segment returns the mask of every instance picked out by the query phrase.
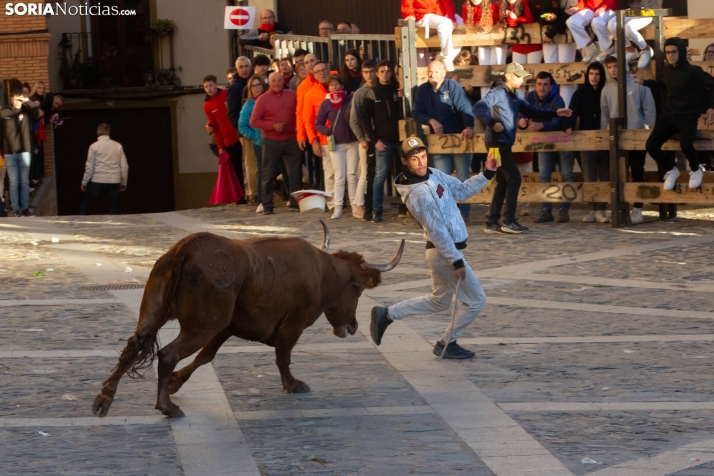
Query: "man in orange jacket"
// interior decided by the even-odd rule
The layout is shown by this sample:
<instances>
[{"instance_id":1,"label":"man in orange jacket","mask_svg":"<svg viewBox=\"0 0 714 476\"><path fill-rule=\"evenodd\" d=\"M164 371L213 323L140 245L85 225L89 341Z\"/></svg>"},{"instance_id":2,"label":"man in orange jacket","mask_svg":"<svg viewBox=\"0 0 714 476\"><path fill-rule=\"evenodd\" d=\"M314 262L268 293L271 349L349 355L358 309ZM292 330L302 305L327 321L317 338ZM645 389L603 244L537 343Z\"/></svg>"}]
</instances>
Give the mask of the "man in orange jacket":
<instances>
[{"instance_id":1,"label":"man in orange jacket","mask_svg":"<svg viewBox=\"0 0 714 476\"><path fill-rule=\"evenodd\" d=\"M305 95L303 102L303 120L307 138L312 147L313 152L317 156L322 157L324 176L325 192L334 195L334 168L327 145L328 144L327 137L316 131L315 124L318 110L328 94L327 87L327 81L330 74L329 66L325 63L318 61L313 68L313 75L316 82L310 90ZM331 198L327 204L328 208L332 208L335 204Z\"/></svg>"},{"instance_id":2,"label":"man in orange jacket","mask_svg":"<svg viewBox=\"0 0 714 476\"><path fill-rule=\"evenodd\" d=\"M441 48L441 54L447 71L454 71L453 61L461 50L453 46L452 35L456 22L453 0L402 0L401 5L401 11L402 15L405 20L414 19L417 27L425 27L425 37L428 38L430 28L437 30Z\"/></svg>"},{"instance_id":3,"label":"man in orange jacket","mask_svg":"<svg viewBox=\"0 0 714 476\"><path fill-rule=\"evenodd\" d=\"M297 127L297 139L300 149L304 151L307 144L307 139L303 117L303 110L304 98L306 94L317 82L312 74L312 70L317 60L316 56L313 54L307 54L304 59L304 63L308 72L308 75L298 87L297 92L296 121Z\"/></svg>"}]
</instances>

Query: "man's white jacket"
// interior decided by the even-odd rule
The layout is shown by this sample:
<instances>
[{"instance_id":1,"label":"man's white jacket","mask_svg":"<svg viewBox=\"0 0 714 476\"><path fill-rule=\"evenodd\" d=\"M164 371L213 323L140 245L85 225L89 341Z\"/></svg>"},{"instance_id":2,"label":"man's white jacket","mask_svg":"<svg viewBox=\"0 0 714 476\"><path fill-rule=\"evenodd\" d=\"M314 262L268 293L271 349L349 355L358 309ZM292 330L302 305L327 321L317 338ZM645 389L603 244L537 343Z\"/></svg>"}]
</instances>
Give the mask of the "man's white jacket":
<instances>
[{"instance_id":1,"label":"man's white jacket","mask_svg":"<svg viewBox=\"0 0 714 476\"><path fill-rule=\"evenodd\" d=\"M112 140L106 134L98 137L97 142L93 143L89 148L82 185L87 185L88 182L119 184L126 186L128 179L128 163L121 144Z\"/></svg>"},{"instance_id":2,"label":"man's white jacket","mask_svg":"<svg viewBox=\"0 0 714 476\"><path fill-rule=\"evenodd\" d=\"M464 242L468 239L467 229L456 202L468 199L488 184L489 180L482 174L476 175L463 182L434 168L429 168L430 173L427 180L414 180L414 176L408 176L404 172L395 179L395 185L408 209L425 230L425 239L431 242L443 257L453 264L463 259L463 253L457 249L456 244Z\"/></svg>"}]
</instances>

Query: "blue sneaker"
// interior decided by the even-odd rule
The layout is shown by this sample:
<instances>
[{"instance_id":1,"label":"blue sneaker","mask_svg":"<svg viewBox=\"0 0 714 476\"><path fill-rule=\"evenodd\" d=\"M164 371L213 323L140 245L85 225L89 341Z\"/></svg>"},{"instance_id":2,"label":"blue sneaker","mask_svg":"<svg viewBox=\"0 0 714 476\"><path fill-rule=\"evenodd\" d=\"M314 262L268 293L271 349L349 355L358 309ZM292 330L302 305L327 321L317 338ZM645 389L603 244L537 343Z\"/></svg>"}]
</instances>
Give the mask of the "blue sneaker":
<instances>
[{"instance_id":1,"label":"blue sneaker","mask_svg":"<svg viewBox=\"0 0 714 476\"><path fill-rule=\"evenodd\" d=\"M513 221L513 222L509 224L505 224L501 227L501 231L505 233L509 233L518 234L523 233L528 231L527 227L522 226L515 221Z\"/></svg>"},{"instance_id":2,"label":"blue sneaker","mask_svg":"<svg viewBox=\"0 0 714 476\"><path fill-rule=\"evenodd\" d=\"M370 331L372 338L376 345L380 345L382 337L387 327L394 322L388 318L388 308L380 306L376 306L372 308Z\"/></svg>"}]
</instances>

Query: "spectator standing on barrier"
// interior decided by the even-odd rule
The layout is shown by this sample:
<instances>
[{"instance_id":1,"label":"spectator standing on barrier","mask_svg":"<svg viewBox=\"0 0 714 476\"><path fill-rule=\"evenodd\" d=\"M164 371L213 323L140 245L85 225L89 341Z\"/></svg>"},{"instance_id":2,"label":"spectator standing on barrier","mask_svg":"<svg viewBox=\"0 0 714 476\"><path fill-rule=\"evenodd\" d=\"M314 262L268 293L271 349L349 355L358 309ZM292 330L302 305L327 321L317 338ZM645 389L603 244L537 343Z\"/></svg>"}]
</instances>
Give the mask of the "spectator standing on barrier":
<instances>
[{"instance_id":1,"label":"spectator standing on barrier","mask_svg":"<svg viewBox=\"0 0 714 476\"><path fill-rule=\"evenodd\" d=\"M9 186L11 205L14 216L18 217L31 215L29 208L31 154L33 145L33 123L39 120L42 115L41 109L23 93L22 89L17 89L12 92L10 105L2 108L0 127L0 149L4 154L4 160L9 180Z\"/></svg>"},{"instance_id":2,"label":"spectator standing on barrier","mask_svg":"<svg viewBox=\"0 0 714 476\"><path fill-rule=\"evenodd\" d=\"M648 46L640 31L653 22L651 17L646 17L625 17L624 22L624 28L625 38L627 42L626 51L626 61L627 63L639 57L638 68L642 69L646 68L649 64L653 55L653 49ZM593 27L597 29L596 33L601 40L600 47L602 51L596 59L603 62L609 55L616 53L616 47L614 43L617 31L617 20L614 15L607 23L607 31L602 30L602 24L598 22L597 24L593 23ZM644 9L662 9L663 0L627 0L627 8L635 10ZM636 45L638 50L631 46L630 42Z\"/></svg>"},{"instance_id":3,"label":"spectator standing on barrier","mask_svg":"<svg viewBox=\"0 0 714 476\"><path fill-rule=\"evenodd\" d=\"M656 108L653 96L649 88L636 83L630 75L625 71L627 87L627 129L651 129L655 126L656 114ZM608 129L610 119L617 116L619 107L619 95L617 79L619 74L616 56L609 56L605 61L606 68L611 80L607 82L603 89L601 97L601 129ZM645 182L645 164L647 151L643 150L629 151L629 163L633 182ZM641 223L643 219L642 214L643 203L634 203L630 218L633 224Z\"/></svg>"},{"instance_id":4,"label":"spectator standing on barrier","mask_svg":"<svg viewBox=\"0 0 714 476\"><path fill-rule=\"evenodd\" d=\"M526 102L532 106L553 111L565 108L565 104L559 93L558 86L550 73L541 70L536 77L535 90L528 93L525 98ZM574 157L573 152L538 152L539 183L550 183L552 179L552 172L558 160L563 182L574 182L573 171ZM563 117L556 117L546 120L530 121L522 116L519 120L519 127L531 132L550 131L562 131ZM549 202L544 202L541 207L541 212L532 222L537 223L544 223L556 221L560 223L569 222L569 214L570 202L559 203L559 213L557 219L553 217L552 212L553 203Z\"/></svg>"},{"instance_id":5,"label":"spectator standing on barrier","mask_svg":"<svg viewBox=\"0 0 714 476\"><path fill-rule=\"evenodd\" d=\"M272 10L266 9L261 12L260 17L261 25L256 29L240 37L240 43L243 45L250 45L268 49L272 49L270 42L270 33L275 30L292 34L291 30L285 26L277 22L275 14Z\"/></svg>"},{"instance_id":6,"label":"spectator standing on barrier","mask_svg":"<svg viewBox=\"0 0 714 476\"><path fill-rule=\"evenodd\" d=\"M500 3L496 0L468 0L463 4L462 11L462 17L467 27L475 27L484 32L488 32L492 31L494 25L498 25L501 21L499 16L500 10ZM505 64L506 58L506 46L501 45L497 46L479 46L477 50L479 65L498 65ZM488 87L481 87L481 97L485 96L490 88Z\"/></svg>"},{"instance_id":7,"label":"spectator standing on barrier","mask_svg":"<svg viewBox=\"0 0 714 476\"><path fill-rule=\"evenodd\" d=\"M353 93L360 87L362 80L362 75L361 71L362 61L358 50L353 49L346 52L343 59L343 63L340 74L342 81L345 86L346 93Z\"/></svg>"},{"instance_id":8,"label":"spectator standing on barrier","mask_svg":"<svg viewBox=\"0 0 714 476\"><path fill-rule=\"evenodd\" d=\"M521 110L526 117L548 119L558 116L567 118L572 112L568 109L559 109L555 111L533 107L518 96L516 90L522 86L525 78L530 75L520 64L512 63L507 66L505 73L505 80L498 80L486 96L473 106L474 115L486 126L485 141L488 149L498 148L501 158L501 164L497 172L498 183L493 194L489 216L484 232L489 233L522 233L528 231L527 227L521 226L516 220L515 216L521 180L520 173L515 163L511 149L514 143L519 119L518 115ZM503 226L499 226L500 212L505 199L506 207Z\"/></svg>"},{"instance_id":9,"label":"spectator standing on barrier","mask_svg":"<svg viewBox=\"0 0 714 476\"><path fill-rule=\"evenodd\" d=\"M567 19L566 23L577 45L582 51L583 62L586 63L592 62L598 54L598 47L585 29L592 24L592 29L597 33L599 44L607 44L609 36L607 28L608 23L615 15L618 5L618 0L578 0L578 5L565 11L572 16Z\"/></svg>"},{"instance_id":10,"label":"spectator standing on barrier","mask_svg":"<svg viewBox=\"0 0 714 476\"><path fill-rule=\"evenodd\" d=\"M386 329L393 321L412 315L425 315L449 310L455 291L458 304L453 320L432 350L435 355L450 359L465 359L474 357L474 352L466 350L457 344L457 340L466 327L477 318L486 302L486 296L477 278L466 261L462 251L465 247L469 235L455 203L469 198L485 186L494 175L498 164L495 158L488 159L485 172L464 182L427 166L427 148L418 137L409 137L402 145L402 172L394 182L410 212L425 231L426 247L426 258L430 268L432 281L432 294L406 300L388 307L376 306L372 309L370 331L374 344L380 345Z\"/></svg>"},{"instance_id":11,"label":"spectator standing on barrier","mask_svg":"<svg viewBox=\"0 0 714 476\"><path fill-rule=\"evenodd\" d=\"M689 188L698 188L701 184L705 167L700 158L693 144L701 114L706 111L708 124L714 123L714 78L700 67L692 64L687 60L685 43L679 38L675 37L665 40L665 51L666 65L664 69L664 77L661 83L666 93L663 109L646 144L646 149L657 163L660 173L664 172L664 190L672 190L680 173L673 163L671 156L662 151L662 147L674 134L679 133L680 148L688 160L690 168Z\"/></svg>"},{"instance_id":12,"label":"spectator standing on barrier","mask_svg":"<svg viewBox=\"0 0 714 476\"><path fill-rule=\"evenodd\" d=\"M107 191L109 198L109 209L108 214L115 215L119 213L119 202L120 192L124 192L127 186L129 169L122 145L110 139L110 125L103 123L98 125L97 134L97 141L90 146L85 167L85 171L81 186L84 195L80 211L80 215L89 215L92 202L101 194Z\"/></svg>"},{"instance_id":13,"label":"spectator standing on barrier","mask_svg":"<svg viewBox=\"0 0 714 476\"><path fill-rule=\"evenodd\" d=\"M592 62L587 67L584 84L575 92L569 106L573 115L565 120L563 126L567 133L571 134L574 129L584 131L601 129L601 94L606 82L605 70L600 62ZM609 151L581 151L582 169L585 182L610 182L610 176ZM602 223L608 223L611 219L606 215L607 202L590 202L591 211L582 221L589 223L595 222Z\"/></svg>"},{"instance_id":14,"label":"spectator standing on barrier","mask_svg":"<svg viewBox=\"0 0 714 476\"><path fill-rule=\"evenodd\" d=\"M373 219L373 188L376 164L375 145L367 140L365 133L360 124L359 118L364 101L368 97L374 99L372 88L377 84L376 63L372 60L364 60L361 70L364 84L355 92L351 102L350 119L350 126L359 142L360 174L356 193L357 197L363 197L364 208L361 210L353 208L353 216L369 221Z\"/></svg>"},{"instance_id":15,"label":"spectator standing on barrier","mask_svg":"<svg viewBox=\"0 0 714 476\"><path fill-rule=\"evenodd\" d=\"M246 100L241 110L239 122L239 131L242 136L241 141L244 149L251 148L253 152L252 156L245 151L244 156L246 160L247 189L250 196L249 203L256 202L259 204L256 212L260 214L263 210L261 190L262 186L262 130L250 126L250 120L257 98L266 92L266 87L259 75L253 75L249 80L246 89Z\"/></svg>"},{"instance_id":16,"label":"spectator standing on barrier","mask_svg":"<svg viewBox=\"0 0 714 476\"><path fill-rule=\"evenodd\" d=\"M368 142L374 146L375 150L376 167L373 185L373 223L379 223L383 221L383 209L384 185L387 178L394 153L398 146L399 134L399 121L402 117L402 99L398 93L399 86L397 82L392 81L393 73L389 61L383 61L377 64L377 72L378 82L372 87L372 94L365 96L359 116L360 125Z\"/></svg>"},{"instance_id":17,"label":"spectator standing on barrier","mask_svg":"<svg viewBox=\"0 0 714 476\"><path fill-rule=\"evenodd\" d=\"M442 62L437 60L430 63L427 71L428 81L417 88L414 97L413 118L417 123L430 126L431 133L441 136L445 134L459 134L465 139L472 139L474 132L474 118L471 104L462 86L455 81L447 78L445 68ZM431 162L435 168L446 174L450 174L455 170L458 179L462 182L468 180L472 158L472 154L463 153L457 154L442 153L444 154L431 154ZM458 207L465 222L469 221L470 204L459 204Z\"/></svg>"},{"instance_id":18,"label":"spectator standing on barrier","mask_svg":"<svg viewBox=\"0 0 714 476\"><path fill-rule=\"evenodd\" d=\"M329 37L329 36L334 30L334 25L328 20L323 20L318 26L318 32L320 37Z\"/></svg>"},{"instance_id":19,"label":"spectator standing on barrier","mask_svg":"<svg viewBox=\"0 0 714 476\"><path fill-rule=\"evenodd\" d=\"M570 16L567 11L573 7L577 6L578 0L530 0L529 5L534 18L540 25L550 27L542 36L543 59L545 63L574 63L576 58L576 43L567 41L567 27L566 22ZM559 90L565 104L569 104L576 87L569 84L559 84ZM559 41L558 36L566 41Z\"/></svg>"},{"instance_id":20,"label":"spectator standing on barrier","mask_svg":"<svg viewBox=\"0 0 714 476\"><path fill-rule=\"evenodd\" d=\"M231 163L233 167L241 187L245 186L243 167L242 147L239 138L237 130L237 123L233 124L229 118L227 106L228 100L228 90L224 89L219 90L216 81L216 77L212 75L207 75L203 81L203 86L206 93L211 98L204 102L203 108L208 120L209 125L213 130L214 139L220 155L224 150L229 154ZM236 204L246 204L245 198L241 198Z\"/></svg>"},{"instance_id":21,"label":"spectator standing on barrier","mask_svg":"<svg viewBox=\"0 0 714 476\"><path fill-rule=\"evenodd\" d=\"M302 184L302 155L296 140L296 118L294 112L297 101L295 92L284 88L282 77L279 73L271 73L269 80L269 91L259 97L256 101L250 121L250 127L261 130L263 142L262 185L261 196L264 214L274 214L274 180L277 175L278 161L284 161L290 184L289 194L298 191ZM290 196L290 210L299 210L294 198Z\"/></svg>"},{"instance_id":22,"label":"spectator standing on barrier","mask_svg":"<svg viewBox=\"0 0 714 476\"><path fill-rule=\"evenodd\" d=\"M305 124L305 128L308 141L312 148L313 153L317 156L322 158L322 163L324 174L324 180L325 192L333 196L328 200L327 206L331 211L335 206L335 171L330 152L327 146L328 142L327 138L316 130L315 124L318 111L328 92L328 80L330 73L328 64L318 61L313 68L313 75L316 81L312 88L305 94L303 108L303 120Z\"/></svg>"},{"instance_id":23,"label":"spectator standing on barrier","mask_svg":"<svg viewBox=\"0 0 714 476\"><path fill-rule=\"evenodd\" d=\"M417 27L424 27L425 31L425 37L428 38L430 28L436 29L438 34L441 50L441 55L448 71L453 71L454 67L453 62L460 50L453 45L452 33L456 23L453 0L402 0L401 5L401 12L404 19L407 20L414 19Z\"/></svg>"},{"instance_id":24,"label":"spectator standing on barrier","mask_svg":"<svg viewBox=\"0 0 714 476\"><path fill-rule=\"evenodd\" d=\"M262 54L259 54L254 57L252 61L253 71L254 74L258 74L263 80L266 85L268 84L268 76L271 72L270 68L271 64L270 60L267 56Z\"/></svg>"},{"instance_id":25,"label":"spectator standing on barrier","mask_svg":"<svg viewBox=\"0 0 714 476\"><path fill-rule=\"evenodd\" d=\"M501 4L500 17L504 24L510 28L514 28L520 25L533 24L535 20L531 12L528 0L503 0ZM512 62L522 64L534 64L541 63L543 57L542 44L515 44L511 46L512 52ZM520 93L525 95L525 87L521 87Z\"/></svg>"},{"instance_id":26,"label":"spectator standing on barrier","mask_svg":"<svg viewBox=\"0 0 714 476\"><path fill-rule=\"evenodd\" d=\"M345 183L347 185L350 203L353 208L363 206L363 197L356 196L358 181L359 151L359 143L349 124L352 96L344 88L344 83L339 75L333 74L328 79L328 98L323 100L318 111L315 124L316 131L328 139L332 135L334 142L334 150L328 150L334 170L334 212L331 218L336 219L341 218L344 200Z\"/></svg>"},{"instance_id":27,"label":"spectator standing on barrier","mask_svg":"<svg viewBox=\"0 0 714 476\"><path fill-rule=\"evenodd\" d=\"M252 74L252 66L249 58L242 56L236 59L235 66L237 71L227 91L227 109L229 118L235 129L238 130L238 124L240 116L240 112L243 104L243 93L248 81Z\"/></svg>"}]
</instances>

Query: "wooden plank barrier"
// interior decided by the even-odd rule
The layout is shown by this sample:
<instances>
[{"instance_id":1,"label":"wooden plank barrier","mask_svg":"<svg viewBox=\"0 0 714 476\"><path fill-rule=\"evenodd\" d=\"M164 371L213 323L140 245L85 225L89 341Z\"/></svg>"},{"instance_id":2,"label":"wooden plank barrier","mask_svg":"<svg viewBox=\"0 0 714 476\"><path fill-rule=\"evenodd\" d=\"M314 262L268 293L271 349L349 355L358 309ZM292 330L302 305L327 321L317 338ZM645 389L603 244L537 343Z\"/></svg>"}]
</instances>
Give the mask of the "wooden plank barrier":
<instances>
[{"instance_id":1,"label":"wooden plank barrier","mask_svg":"<svg viewBox=\"0 0 714 476\"><path fill-rule=\"evenodd\" d=\"M610 202L610 184L599 182L555 182L553 183L522 183L517 201L524 203L533 202ZM490 204L496 185L495 179L489 187L484 188L472 197L462 203L481 204Z\"/></svg>"},{"instance_id":2,"label":"wooden plank barrier","mask_svg":"<svg viewBox=\"0 0 714 476\"><path fill-rule=\"evenodd\" d=\"M697 189L690 189L687 183L677 183L674 190L670 191L663 190L661 182L641 183L628 182L624 184L624 201L630 203L640 202L647 203L666 203L689 204L714 204L714 184L710 182L704 183Z\"/></svg>"},{"instance_id":3,"label":"wooden plank barrier","mask_svg":"<svg viewBox=\"0 0 714 476\"><path fill-rule=\"evenodd\" d=\"M489 32L481 31L474 27L458 27L453 34L453 42L455 47L470 46L490 46L502 44L541 44L542 33L548 30L537 23L531 23L512 28L495 27ZM666 38L677 37L684 39L701 39L714 38L714 23L707 19L690 19L679 17L664 17L664 34ZM417 28L416 48L440 48L439 40L435 29L430 32L429 38L425 39L425 33L423 28ZM654 39L654 26L651 24L642 31L644 38L650 40ZM397 31L397 39L401 35Z\"/></svg>"}]
</instances>

